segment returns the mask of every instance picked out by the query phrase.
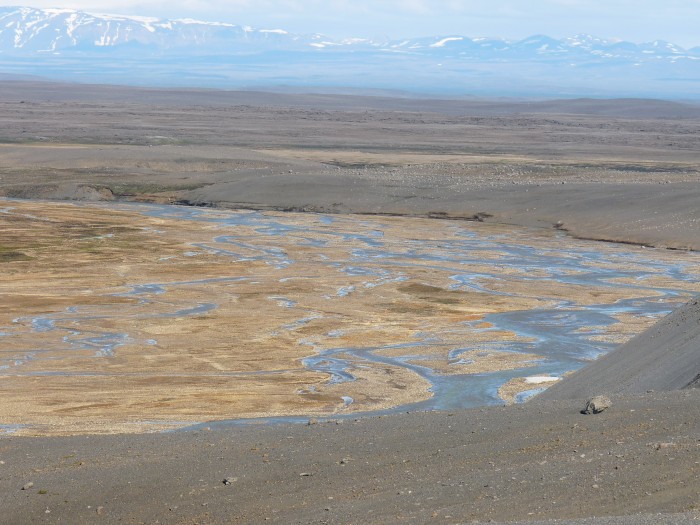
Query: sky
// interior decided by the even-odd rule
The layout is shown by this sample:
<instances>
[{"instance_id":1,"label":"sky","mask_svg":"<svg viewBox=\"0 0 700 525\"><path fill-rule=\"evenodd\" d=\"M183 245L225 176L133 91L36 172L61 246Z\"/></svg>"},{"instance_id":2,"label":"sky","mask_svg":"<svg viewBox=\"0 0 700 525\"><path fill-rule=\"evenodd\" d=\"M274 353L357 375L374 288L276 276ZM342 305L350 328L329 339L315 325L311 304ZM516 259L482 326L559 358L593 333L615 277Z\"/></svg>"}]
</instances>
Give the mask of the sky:
<instances>
[{"instance_id":1,"label":"sky","mask_svg":"<svg viewBox=\"0 0 700 525\"><path fill-rule=\"evenodd\" d=\"M0 0L0 6L17 6L69 8L98 13L128 14L164 18L194 18L207 21L218 21L269 29L281 28L296 33L322 33L336 37L383 38L399 39L407 37L438 36L456 34L474 37L497 37L516 39L542 33L557 38L587 34L609 39L620 39L639 43L657 40L666 40L685 47L700 46L700 0L541 0L223 0L26 0Z\"/></svg>"}]
</instances>

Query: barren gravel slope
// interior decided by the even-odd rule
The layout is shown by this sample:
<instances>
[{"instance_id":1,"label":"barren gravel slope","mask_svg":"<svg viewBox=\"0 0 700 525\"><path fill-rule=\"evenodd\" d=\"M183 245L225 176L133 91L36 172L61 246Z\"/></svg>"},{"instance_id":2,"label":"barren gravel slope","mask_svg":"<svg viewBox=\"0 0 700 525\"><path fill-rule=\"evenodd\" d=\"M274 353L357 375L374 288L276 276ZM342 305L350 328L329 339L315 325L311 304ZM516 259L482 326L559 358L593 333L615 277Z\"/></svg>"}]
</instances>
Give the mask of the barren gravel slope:
<instances>
[{"instance_id":1,"label":"barren gravel slope","mask_svg":"<svg viewBox=\"0 0 700 525\"><path fill-rule=\"evenodd\" d=\"M700 370L700 302L696 299L683 306L628 342L567 378L538 396L538 400L579 399L601 394L624 394L643 393L649 390L668 391L699 386Z\"/></svg>"},{"instance_id":2,"label":"barren gravel slope","mask_svg":"<svg viewBox=\"0 0 700 525\"><path fill-rule=\"evenodd\" d=\"M698 512L700 477L700 389L613 399L613 407L597 416L580 415L581 401L533 402L526 405L472 409L450 413L417 413L307 425L241 426L172 434L58 438L6 438L0 440L0 490L4 523L218 523L469 523L475 521L507 521L662 513ZM643 523L634 517L616 523ZM30 489L21 490L27 482L35 483Z\"/></svg>"}]
</instances>

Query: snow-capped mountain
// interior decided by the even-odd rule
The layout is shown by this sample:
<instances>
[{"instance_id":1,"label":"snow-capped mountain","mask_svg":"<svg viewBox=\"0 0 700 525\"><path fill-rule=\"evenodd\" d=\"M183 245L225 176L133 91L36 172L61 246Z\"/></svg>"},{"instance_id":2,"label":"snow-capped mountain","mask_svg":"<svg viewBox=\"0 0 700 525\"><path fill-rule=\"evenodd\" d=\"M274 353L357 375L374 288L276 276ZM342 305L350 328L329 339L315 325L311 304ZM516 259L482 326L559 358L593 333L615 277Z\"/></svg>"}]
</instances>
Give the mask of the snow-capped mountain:
<instances>
[{"instance_id":1,"label":"snow-capped mountain","mask_svg":"<svg viewBox=\"0 0 700 525\"><path fill-rule=\"evenodd\" d=\"M541 34L518 40L445 35L399 40L337 39L319 34L297 35L278 28L260 29L231 24L188 20L169 20L131 16L95 14L66 9L36 9L25 7L0 8L0 73L29 74L69 80L168 85L197 85L203 87L227 87L287 85L368 87L435 92L463 92L517 95L516 84L525 95L548 92L590 94L591 88L636 96L644 90L687 97L695 93L700 77L700 48L685 49L664 40L640 44L607 40L584 34L559 40Z\"/></svg>"},{"instance_id":2,"label":"snow-capped mountain","mask_svg":"<svg viewBox=\"0 0 700 525\"><path fill-rule=\"evenodd\" d=\"M102 50L108 48L112 50L141 48L156 53L174 52L187 53L215 49L224 54L228 48L273 49L293 49L298 47L299 37L278 29L260 30L231 24L204 22L193 20L166 20L142 17L94 14L64 9L0 8L0 51L4 54L22 54L45 53L61 54Z\"/></svg>"},{"instance_id":3,"label":"snow-capped mountain","mask_svg":"<svg viewBox=\"0 0 700 525\"><path fill-rule=\"evenodd\" d=\"M287 51L348 51L367 50L411 54L458 56L477 58L500 57L504 58L565 56L578 57L584 56L609 58L666 59L700 59L696 49L687 51L671 43L659 41L639 45L626 42L612 42L586 35L559 40L541 34L518 41L498 39L474 38L458 35L428 37L395 41L376 42L364 39L337 39L321 35L294 35L282 29L255 29L247 26L185 19L171 20L132 16L94 14L67 9L36 9L25 7L0 8L0 54L19 55L40 53L64 55L78 53L113 51L140 48L153 54L207 55L214 54L228 55L245 54L274 50Z\"/></svg>"}]
</instances>

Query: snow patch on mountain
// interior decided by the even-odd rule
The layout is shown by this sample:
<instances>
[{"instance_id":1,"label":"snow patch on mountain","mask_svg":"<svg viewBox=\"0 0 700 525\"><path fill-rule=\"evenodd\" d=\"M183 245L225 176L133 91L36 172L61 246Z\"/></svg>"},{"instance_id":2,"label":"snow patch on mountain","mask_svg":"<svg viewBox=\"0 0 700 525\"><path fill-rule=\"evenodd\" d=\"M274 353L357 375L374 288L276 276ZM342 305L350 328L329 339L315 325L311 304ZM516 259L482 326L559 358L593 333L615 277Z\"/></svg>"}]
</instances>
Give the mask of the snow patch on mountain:
<instances>
[{"instance_id":1,"label":"snow patch on mountain","mask_svg":"<svg viewBox=\"0 0 700 525\"><path fill-rule=\"evenodd\" d=\"M456 41L463 41L465 37L448 37L443 39L430 45L430 47L434 48L438 48L443 47L449 42Z\"/></svg>"}]
</instances>

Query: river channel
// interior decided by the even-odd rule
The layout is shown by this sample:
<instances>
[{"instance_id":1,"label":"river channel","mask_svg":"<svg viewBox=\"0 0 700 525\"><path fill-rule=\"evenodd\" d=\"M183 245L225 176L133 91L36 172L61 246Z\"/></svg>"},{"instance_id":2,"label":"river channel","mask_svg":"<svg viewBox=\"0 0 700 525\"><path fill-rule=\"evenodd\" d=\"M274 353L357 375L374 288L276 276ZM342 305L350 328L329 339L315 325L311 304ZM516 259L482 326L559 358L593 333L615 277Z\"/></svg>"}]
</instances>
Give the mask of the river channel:
<instances>
[{"instance_id":1,"label":"river channel","mask_svg":"<svg viewBox=\"0 0 700 525\"><path fill-rule=\"evenodd\" d=\"M142 353L165 344L158 331L144 328L151 322L187 323L187 319L203 319L253 288L265 287L254 331L264 332L267 341L284 341L300 355L294 367L255 369L217 366L216 376L235 378L283 375L304 371L323 376L323 382L296 389L298 395L311 397L331 391L339 400L325 415L380 413L393 410L447 410L505 402L500 388L516 378L532 386L519 388L512 400L523 401L546 385L616 347L700 291L700 255L688 253L571 239L562 233L445 220L218 210L159 205L113 204L96 206L105 213L113 210L162 221L171 232L177 223L200 224L206 231L179 256L163 255L158 264L169 265L205 258L224 262L220 275L207 274L124 284L109 295L127 302L116 305L71 305L58 312L16 317L9 326L0 326L0 343L21 340L23 350L0 355L0 376L47 377L109 376L118 373L92 364L88 370L55 365L63 359L113 359L125 347L138 347ZM400 396L382 405L358 398L358 378L368 381L370 371L378 368L416 378L428 393L416 400ZM165 232L144 224L143 233L156 239ZM251 337L232 319L236 338ZM169 376L197 374L175 368L163 374ZM251 421L245 412L238 418L216 418ZM11 201L2 212L14 214ZM197 423L189 419L176 427ZM270 416L286 416L277 409Z\"/></svg>"}]
</instances>

